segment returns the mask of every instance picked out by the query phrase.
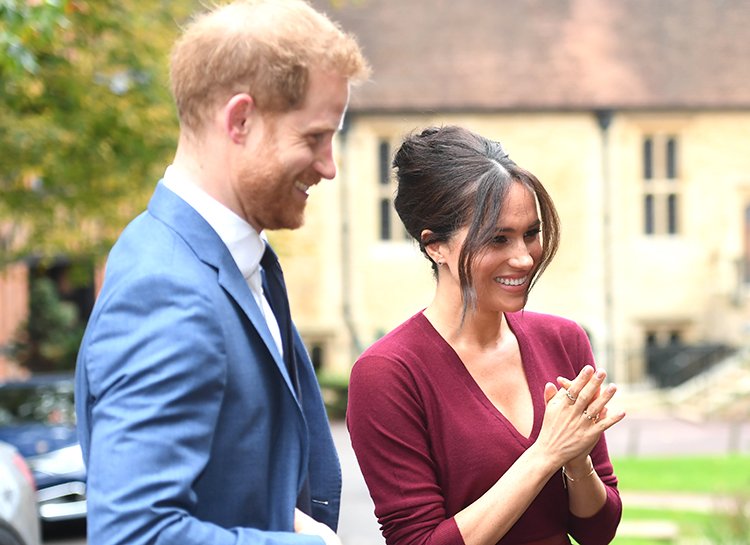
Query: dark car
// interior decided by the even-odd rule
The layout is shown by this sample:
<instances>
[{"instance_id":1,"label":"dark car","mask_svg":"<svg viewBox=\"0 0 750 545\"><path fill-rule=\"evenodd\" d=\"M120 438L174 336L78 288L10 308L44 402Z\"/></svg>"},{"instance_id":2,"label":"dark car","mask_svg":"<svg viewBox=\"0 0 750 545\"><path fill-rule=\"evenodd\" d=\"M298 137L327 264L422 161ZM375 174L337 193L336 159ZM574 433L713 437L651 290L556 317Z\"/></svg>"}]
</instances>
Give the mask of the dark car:
<instances>
[{"instance_id":1,"label":"dark car","mask_svg":"<svg viewBox=\"0 0 750 545\"><path fill-rule=\"evenodd\" d=\"M75 426L74 385L73 375L38 375L24 381L0 383L0 440L14 445L27 461L36 483L39 514L42 521L48 523L86 518L86 474Z\"/></svg>"}]
</instances>

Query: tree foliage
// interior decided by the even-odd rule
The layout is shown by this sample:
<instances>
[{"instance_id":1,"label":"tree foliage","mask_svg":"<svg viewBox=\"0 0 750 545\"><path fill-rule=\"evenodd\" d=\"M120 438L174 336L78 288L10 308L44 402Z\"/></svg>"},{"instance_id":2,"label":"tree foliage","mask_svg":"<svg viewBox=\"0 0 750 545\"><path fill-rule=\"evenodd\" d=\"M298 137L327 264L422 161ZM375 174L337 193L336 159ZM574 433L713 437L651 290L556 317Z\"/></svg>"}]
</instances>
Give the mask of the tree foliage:
<instances>
[{"instance_id":1,"label":"tree foliage","mask_svg":"<svg viewBox=\"0 0 750 545\"><path fill-rule=\"evenodd\" d=\"M25 70L31 73L36 73L38 66L35 53L43 45L47 47L51 44L56 30L66 23L64 13L67 7L66 3L53 1L39 2L15 0L0 0L0 58L0 65L6 70L17 73Z\"/></svg>"},{"instance_id":2,"label":"tree foliage","mask_svg":"<svg viewBox=\"0 0 750 545\"><path fill-rule=\"evenodd\" d=\"M177 134L177 121L168 91L167 54L181 24L195 6L191 1L147 0L0 0L0 145L0 264L31 252L44 256L66 254L98 256L105 252L126 222L142 209L156 181L171 158Z\"/></svg>"}]
</instances>

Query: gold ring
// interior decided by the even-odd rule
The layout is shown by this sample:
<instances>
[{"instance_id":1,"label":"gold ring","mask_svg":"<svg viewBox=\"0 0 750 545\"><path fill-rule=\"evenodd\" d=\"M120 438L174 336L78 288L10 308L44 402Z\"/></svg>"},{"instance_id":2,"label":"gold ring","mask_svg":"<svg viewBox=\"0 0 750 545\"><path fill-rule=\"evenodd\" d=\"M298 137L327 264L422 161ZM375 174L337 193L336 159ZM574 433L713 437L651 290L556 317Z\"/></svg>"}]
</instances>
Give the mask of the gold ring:
<instances>
[{"instance_id":1,"label":"gold ring","mask_svg":"<svg viewBox=\"0 0 750 545\"><path fill-rule=\"evenodd\" d=\"M588 414L587 410L585 410L584 409L583 414L588 420L595 422L598 421L599 417L599 414L593 415L593 416Z\"/></svg>"}]
</instances>

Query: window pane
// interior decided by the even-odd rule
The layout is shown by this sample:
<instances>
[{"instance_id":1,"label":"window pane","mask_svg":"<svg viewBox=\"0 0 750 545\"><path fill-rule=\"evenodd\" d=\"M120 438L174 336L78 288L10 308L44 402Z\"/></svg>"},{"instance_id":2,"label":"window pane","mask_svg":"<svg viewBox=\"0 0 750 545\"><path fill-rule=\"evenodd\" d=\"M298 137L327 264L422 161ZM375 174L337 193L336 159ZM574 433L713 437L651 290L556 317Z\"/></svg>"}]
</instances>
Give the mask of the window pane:
<instances>
[{"instance_id":1,"label":"window pane","mask_svg":"<svg viewBox=\"0 0 750 545\"><path fill-rule=\"evenodd\" d=\"M386 140L381 140L379 144L379 180L381 185L388 185L390 182L390 143Z\"/></svg>"},{"instance_id":2,"label":"window pane","mask_svg":"<svg viewBox=\"0 0 750 545\"><path fill-rule=\"evenodd\" d=\"M391 205L390 200L385 198L380 200L380 236L381 240L390 240L391 236Z\"/></svg>"},{"instance_id":3,"label":"window pane","mask_svg":"<svg viewBox=\"0 0 750 545\"><path fill-rule=\"evenodd\" d=\"M668 215L668 234L676 234L678 230L677 219L677 208L678 204L677 195L673 194L670 194L667 199Z\"/></svg>"},{"instance_id":4,"label":"window pane","mask_svg":"<svg viewBox=\"0 0 750 545\"><path fill-rule=\"evenodd\" d=\"M645 180L649 180L653 178L653 140L650 136L644 139L643 148L643 176Z\"/></svg>"},{"instance_id":5,"label":"window pane","mask_svg":"<svg viewBox=\"0 0 750 545\"><path fill-rule=\"evenodd\" d=\"M666 165L667 169L666 175L668 179L675 179L678 177L677 168L677 142L675 137L671 137L667 140L666 153Z\"/></svg>"},{"instance_id":6,"label":"window pane","mask_svg":"<svg viewBox=\"0 0 750 545\"><path fill-rule=\"evenodd\" d=\"M645 224L644 228L646 234L654 234L654 199L653 195L645 195L644 204L644 214Z\"/></svg>"}]
</instances>

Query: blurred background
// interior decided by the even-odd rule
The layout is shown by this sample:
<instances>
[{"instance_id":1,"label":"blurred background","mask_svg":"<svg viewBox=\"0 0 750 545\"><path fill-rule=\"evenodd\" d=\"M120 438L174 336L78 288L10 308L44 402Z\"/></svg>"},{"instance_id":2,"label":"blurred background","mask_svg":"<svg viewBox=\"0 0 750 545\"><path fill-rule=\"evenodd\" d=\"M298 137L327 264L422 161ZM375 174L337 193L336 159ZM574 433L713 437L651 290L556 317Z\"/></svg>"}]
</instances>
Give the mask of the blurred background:
<instances>
[{"instance_id":1,"label":"blurred background","mask_svg":"<svg viewBox=\"0 0 750 545\"><path fill-rule=\"evenodd\" d=\"M597 362L621 388L616 400L630 415L610 436L624 493L676 493L705 502L697 512L677 500L626 504L625 523L616 543L687 542L750 543L750 166L750 39L750 1L738 0L317 0L313 3L357 36L374 68L371 80L354 89L344 127L335 141L339 175L312 190L304 229L269 234L284 264L293 314L316 366L340 448L349 448L343 425L349 368L362 349L429 303L435 286L428 264L407 237L393 208L392 154L405 134L432 125L461 124L501 142L515 161L535 174L554 198L563 223L560 252L531 294L528 309L563 315L579 322L589 334ZM101 281L109 247L126 223L142 210L172 156L177 136L176 117L167 86L168 51L181 26L202 2L187 0L2 0L0 10L0 381L9 383L1 390L0 429L38 413L46 430L65 428L66 379L74 368L78 345ZM37 439L19 447L34 471L58 449ZM52 374L55 385L34 386L33 402L8 393L16 382ZM65 477L66 487L54 502L78 505L86 498L81 478ZM354 482L361 478L355 463L343 466ZM365 515L379 536L365 492Z\"/></svg>"}]
</instances>

